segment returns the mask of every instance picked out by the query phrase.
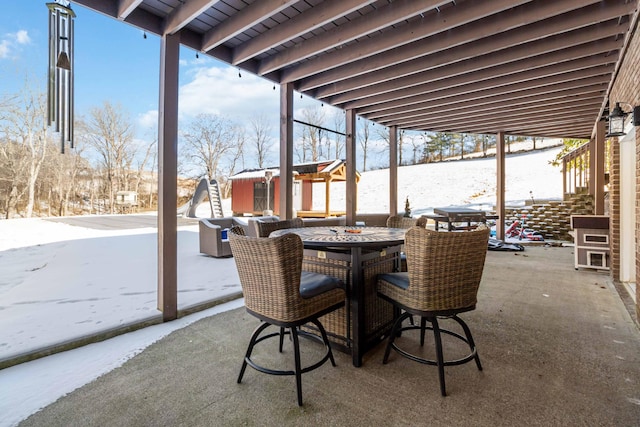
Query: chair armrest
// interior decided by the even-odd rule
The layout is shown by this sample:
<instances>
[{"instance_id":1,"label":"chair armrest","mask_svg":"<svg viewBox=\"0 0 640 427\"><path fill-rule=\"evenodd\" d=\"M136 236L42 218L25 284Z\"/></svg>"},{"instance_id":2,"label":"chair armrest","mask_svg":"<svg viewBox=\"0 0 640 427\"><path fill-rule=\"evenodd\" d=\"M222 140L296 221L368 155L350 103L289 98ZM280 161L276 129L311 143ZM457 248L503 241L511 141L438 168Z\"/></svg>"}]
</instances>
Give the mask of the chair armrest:
<instances>
[{"instance_id":1,"label":"chair armrest","mask_svg":"<svg viewBox=\"0 0 640 427\"><path fill-rule=\"evenodd\" d=\"M212 224L209 220L204 219L199 221L199 240L200 252L215 257L223 257L230 256L231 252L228 240L223 241L221 237L222 227L218 225Z\"/></svg>"}]
</instances>

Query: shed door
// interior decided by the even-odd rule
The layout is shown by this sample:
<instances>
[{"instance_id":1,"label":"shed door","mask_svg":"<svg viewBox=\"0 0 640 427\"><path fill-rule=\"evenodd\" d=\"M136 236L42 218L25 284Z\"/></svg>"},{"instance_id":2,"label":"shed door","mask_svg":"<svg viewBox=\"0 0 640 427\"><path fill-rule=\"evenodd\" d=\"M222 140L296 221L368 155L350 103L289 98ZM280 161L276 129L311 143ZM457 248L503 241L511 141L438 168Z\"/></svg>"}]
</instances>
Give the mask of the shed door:
<instances>
[{"instance_id":1,"label":"shed door","mask_svg":"<svg viewBox=\"0 0 640 427\"><path fill-rule=\"evenodd\" d=\"M253 208L254 212L261 212L265 210L273 210L274 204L274 183L275 182L271 181L269 187L269 191L267 191L267 183L260 181L256 181L258 182L254 182L254 206ZM267 205L267 192L269 198L269 202Z\"/></svg>"}]
</instances>

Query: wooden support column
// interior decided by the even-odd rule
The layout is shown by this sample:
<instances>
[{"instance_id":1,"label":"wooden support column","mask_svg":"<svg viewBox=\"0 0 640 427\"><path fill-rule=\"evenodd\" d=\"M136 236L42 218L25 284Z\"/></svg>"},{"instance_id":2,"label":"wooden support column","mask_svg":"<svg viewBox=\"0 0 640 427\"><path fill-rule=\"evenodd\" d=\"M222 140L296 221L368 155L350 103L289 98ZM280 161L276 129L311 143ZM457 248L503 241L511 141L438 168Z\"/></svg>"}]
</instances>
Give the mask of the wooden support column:
<instances>
[{"instance_id":1,"label":"wooden support column","mask_svg":"<svg viewBox=\"0 0 640 427\"><path fill-rule=\"evenodd\" d=\"M180 35L177 33L172 35L164 34L161 39L160 78L158 146L158 262L158 309L162 311L164 321L177 319L177 161L179 66L179 57Z\"/></svg>"},{"instance_id":2,"label":"wooden support column","mask_svg":"<svg viewBox=\"0 0 640 427\"><path fill-rule=\"evenodd\" d=\"M596 165L591 171L595 179L591 181L594 182L594 213L597 215L604 215L605 211L605 139L605 122L601 120L597 122L595 144L595 149L590 155L595 157L595 161L591 163Z\"/></svg>"},{"instance_id":3,"label":"wooden support column","mask_svg":"<svg viewBox=\"0 0 640 427\"><path fill-rule=\"evenodd\" d=\"M506 215L505 202L505 143L504 133L501 132L496 135L496 159L497 163L496 170L497 181L496 192L496 212L498 216L498 220L496 226L496 237L501 240L505 240L505 219Z\"/></svg>"},{"instance_id":4,"label":"wooden support column","mask_svg":"<svg viewBox=\"0 0 640 427\"><path fill-rule=\"evenodd\" d=\"M357 195L356 172L356 115L354 110L350 109L345 111L346 115L346 225L355 225L355 221L357 208Z\"/></svg>"},{"instance_id":5,"label":"wooden support column","mask_svg":"<svg viewBox=\"0 0 640 427\"><path fill-rule=\"evenodd\" d=\"M293 83L280 84L280 188L280 192L279 215L281 219L291 219L293 216Z\"/></svg>"},{"instance_id":6,"label":"wooden support column","mask_svg":"<svg viewBox=\"0 0 640 427\"><path fill-rule=\"evenodd\" d=\"M563 193L562 191L563 199L564 201L565 196L567 193L567 178L568 180L567 171L567 167L568 167L567 163L566 158L563 157L562 161L562 165L563 185Z\"/></svg>"},{"instance_id":7,"label":"wooden support column","mask_svg":"<svg viewBox=\"0 0 640 427\"><path fill-rule=\"evenodd\" d=\"M325 179L325 217L329 217L330 213L330 194L331 180L327 179L326 181Z\"/></svg>"},{"instance_id":8,"label":"wooden support column","mask_svg":"<svg viewBox=\"0 0 640 427\"><path fill-rule=\"evenodd\" d=\"M390 144L389 157L389 212L390 216L397 215L398 211L398 155L397 132L397 126L391 126L389 129Z\"/></svg>"},{"instance_id":9,"label":"wooden support column","mask_svg":"<svg viewBox=\"0 0 640 427\"><path fill-rule=\"evenodd\" d=\"M595 138L591 138L589 142L588 159L588 178L587 176L588 193L595 198L596 180L596 142Z\"/></svg>"}]
</instances>

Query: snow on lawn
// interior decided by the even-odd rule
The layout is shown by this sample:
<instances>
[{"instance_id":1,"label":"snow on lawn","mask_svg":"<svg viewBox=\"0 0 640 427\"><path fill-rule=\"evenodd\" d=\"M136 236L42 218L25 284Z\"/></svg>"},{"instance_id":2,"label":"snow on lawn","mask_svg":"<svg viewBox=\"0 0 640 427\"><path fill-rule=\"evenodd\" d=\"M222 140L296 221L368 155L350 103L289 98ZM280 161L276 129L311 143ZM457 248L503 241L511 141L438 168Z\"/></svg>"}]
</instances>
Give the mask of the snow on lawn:
<instances>
[{"instance_id":1,"label":"snow on lawn","mask_svg":"<svg viewBox=\"0 0 640 427\"><path fill-rule=\"evenodd\" d=\"M404 211L404 201L408 196L413 216L428 212L435 207L458 205L474 205L481 206L485 209L491 209L496 202L496 158L485 158L398 167L398 210ZM507 156L505 163L506 187L505 199L508 205L521 205L533 195L536 200L562 199L562 174L560 168L551 166L548 162L555 158L561 148L551 148L527 154L515 154ZM363 173L358 186L358 211L362 213L383 213L389 211L389 169L382 169ZM344 210L346 205L344 182L338 182L331 185L331 210ZM313 209L323 210L325 197L324 184L314 186Z\"/></svg>"}]
</instances>

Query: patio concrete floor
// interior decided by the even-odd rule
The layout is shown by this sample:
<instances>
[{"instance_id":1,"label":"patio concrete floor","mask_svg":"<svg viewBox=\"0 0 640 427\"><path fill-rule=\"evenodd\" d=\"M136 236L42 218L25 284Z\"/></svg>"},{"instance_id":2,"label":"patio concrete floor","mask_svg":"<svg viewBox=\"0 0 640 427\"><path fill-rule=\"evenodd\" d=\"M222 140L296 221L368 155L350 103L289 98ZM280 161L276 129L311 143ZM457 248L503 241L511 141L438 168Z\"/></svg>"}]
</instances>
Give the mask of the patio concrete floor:
<instances>
[{"instance_id":1,"label":"patio concrete floor","mask_svg":"<svg viewBox=\"0 0 640 427\"><path fill-rule=\"evenodd\" d=\"M158 341L117 369L80 388L23 421L23 426L174 425L203 426L232 425L341 425L356 426L429 425L440 426L463 425L575 425L640 426L640 333L605 272L573 269L573 248L536 246L521 252L488 252L477 310L462 315L472 329L484 368L480 373L473 363L445 368L449 397L440 397L436 367L415 363L393 353L387 366L381 364L383 344L366 354L362 368L352 367L349 356L336 351L337 368L326 365L302 376L304 407L296 405L294 378L263 375L249 368L241 385L235 382L249 336L258 322L241 308L203 319ZM273 345L257 346L261 362L278 364L291 355L289 347L281 356ZM319 347L305 341L307 358L318 354Z\"/></svg>"}]
</instances>

